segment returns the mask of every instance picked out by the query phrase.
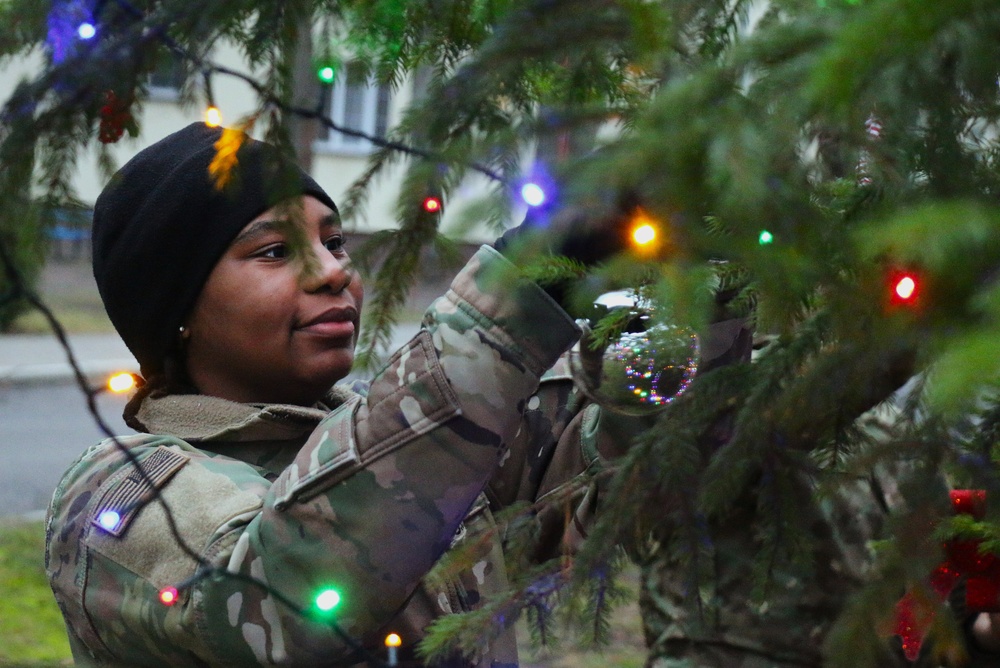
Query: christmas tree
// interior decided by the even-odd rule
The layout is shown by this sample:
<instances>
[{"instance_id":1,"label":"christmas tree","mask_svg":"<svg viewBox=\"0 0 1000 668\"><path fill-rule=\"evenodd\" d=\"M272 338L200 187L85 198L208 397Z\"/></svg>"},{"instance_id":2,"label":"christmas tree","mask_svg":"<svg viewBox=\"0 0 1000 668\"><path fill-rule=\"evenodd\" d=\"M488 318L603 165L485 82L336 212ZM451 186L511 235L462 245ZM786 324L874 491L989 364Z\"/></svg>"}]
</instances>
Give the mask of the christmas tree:
<instances>
[{"instance_id":1,"label":"christmas tree","mask_svg":"<svg viewBox=\"0 0 1000 668\"><path fill-rule=\"evenodd\" d=\"M556 564L526 566L511 578L516 588L476 613L444 618L424 646L430 657L482 642L495 615L526 610L536 631L559 619L600 642L622 558L639 562L643 574L641 602L651 665L885 666L958 664L976 653L964 628L979 611L1000 610L992 553L999 552L997 449L1000 300L994 282L1000 262L999 7L986 1L874 0L677 1L525 0L207 2L124 0L11 0L0 7L0 49L6 58L40 49L46 66L5 101L0 137L1 310L28 301L43 219L31 211L75 200L68 176L84 148L106 146L134 128L135 112L148 96L146 76L162 59L179 56L193 73L187 94L210 105L213 79L240 77L256 90L260 108L241 125L294 154L301 122L351 134L304 97L303 59L328 67L341 47L389 86L421 72L428 88L386 136L363 135L378 146L342 208L346 218L362 213L371 183L389 166L406 165L397 207L399 227L375 239L389 258L370 280L376 291L365 342L372 350L386 338L427 246L448 247L435 212L470 174L490 179L491 195L467 215L503 231L526 206L542 211L579 210L594 223L615 216L646 227L652 240L592 269L540 255L524 263L543 282L571 278L574 315L593 318L592 352L622 350L621 332L642 320L633 362L666 366L652 351L655 331L674 343L705 335L711 322L751 323L756 333L754 359L680 373L653 402L613 368L593 395L611 411L643 412L648 426L614 467L594 474L605 491L602 511L579 555ZM252 75L213 64L208 46L220 38L240 45ZM529 551L532 508L510 511L509 552ZM632 306L594 317L594 298L619 289L633 295Z\"/></svg>"}]
</instances>

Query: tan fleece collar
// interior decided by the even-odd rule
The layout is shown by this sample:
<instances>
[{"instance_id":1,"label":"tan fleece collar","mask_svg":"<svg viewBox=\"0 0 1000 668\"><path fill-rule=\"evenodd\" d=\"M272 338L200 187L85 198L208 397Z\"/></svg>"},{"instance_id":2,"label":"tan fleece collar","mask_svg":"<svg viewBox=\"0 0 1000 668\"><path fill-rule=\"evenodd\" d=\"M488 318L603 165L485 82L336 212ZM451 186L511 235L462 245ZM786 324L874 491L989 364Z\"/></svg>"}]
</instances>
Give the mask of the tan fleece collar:
<instances>
[{"instance_id":1,"label":"tan fleece collar","mask_svg":"<svg viewBox=\"0 0 1000 668\"><path fill-rule=\"evenodd\" d=\"M130 422L134 429L154 434L172 435L187 441L249 441L280 440L300 438L312 431L328 412L354 395L353 391L335 386L315 408L280 404L271 405L245 404L210 396L194 394L167 394L152 392L148 396L135 398L139 403Z\"/></svg>"}]
</instances>

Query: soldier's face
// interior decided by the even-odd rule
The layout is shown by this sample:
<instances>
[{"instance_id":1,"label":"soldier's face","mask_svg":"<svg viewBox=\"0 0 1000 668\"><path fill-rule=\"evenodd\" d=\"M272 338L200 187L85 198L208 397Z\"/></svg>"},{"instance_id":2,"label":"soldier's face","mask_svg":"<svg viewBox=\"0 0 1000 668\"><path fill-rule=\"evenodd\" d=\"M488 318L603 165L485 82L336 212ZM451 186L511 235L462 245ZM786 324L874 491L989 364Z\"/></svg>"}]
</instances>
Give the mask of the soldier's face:
<instances>
[{"instance_id":1,"label":"soldier's face","mask_svg":"<svg viewBox=\"0 0 1000 668\"><path fill-rule=\"evenodd\" d=\"M270 209L246 225L214 267L187 322L186 366L190 377L202 393L242 402L312 404L334 383L348 373L353 362L363 300L361 277L349 265L340 222L331 209L309 195L299 199L300 207L284 205Z\"/></svg>"}]
</instances>

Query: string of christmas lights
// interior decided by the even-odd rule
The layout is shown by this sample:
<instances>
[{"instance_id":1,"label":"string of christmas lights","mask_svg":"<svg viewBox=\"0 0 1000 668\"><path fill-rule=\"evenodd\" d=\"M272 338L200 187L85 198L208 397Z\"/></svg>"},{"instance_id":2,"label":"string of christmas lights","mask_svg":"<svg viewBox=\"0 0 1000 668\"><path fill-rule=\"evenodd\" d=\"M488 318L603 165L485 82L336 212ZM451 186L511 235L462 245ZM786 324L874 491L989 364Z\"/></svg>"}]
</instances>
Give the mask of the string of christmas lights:
<instances>
[{"instance_id":1,"label":"string of christmas lights","mask_svg":"<svg viewBox=\"0 0 1000 668\"><path fill-rule=\"evenodd\" d=\"M206 82L206 90L210 87L211 77L215 73L237 77L252 86L267 102L284 111L301 117L316 119L329 129L347 135L362 138L378 146L432 160L437 158L433 153L341 126L322 114L319 108L313 110L291 106L277 98L249 76L196 58L184 52L184 57L199 65ZM66 351L78 380L88 397L88 405L104 432L109 433L101 421L92 400L92 390L86 385L64 336L59 335L58 324L37 297L28 301L45 314ZM252 578L211 568L199 570L195 577L200 578L218 574L246 580L255 585L264 587L278 599L297 612L300 608L269 586ZM546 201L546 194L538 184L528 183L520 188L520 196L530 206L539 206ZM206 124L221 125L221 114L215 105L211 93L207 91ZM904 277L896 286L895 293L904 301L914 294L915 283L912 277ZM317 597L317 606L332 610L340 600L336 590L327 590ZM82 40L90 40L98 34L97 26L88 22L80 24L77 33ZM423 210L431 213L440 212L442 207L440 198L428 198L423 201ZM161 592L161 601L168 606L176 600L178 588L168 587ZM487 168L471 167L490 178L508 184L504 179ZM158 490L153 493L171 520L172 535L177 536L167 503L159 498ZM336 74L333 68L324 68L319 75L322 80L332 81ZM143 478L148 480L145 473L122 445L115 440L116 445L128 456ZM773 242L773 235L765 230L760 233L759 244L764 245ZM379 665L394 665L394 652L389 651L390 662L386 664L374 657L369 660ZM13 266L0 242L0 251L5 252L2 257L9 272ZM181 591L198 580L177 584ZM109 516L108 521L112 526L118 522L114 517ZM385 644L388 649L394 647L387 636ZM158 33L164 41L171 39L160 31ZM122 0L115 0L120 6L128 5ZM432 200L437 203L429 205Z\"/></svg>"},{"instance_id":2,"label":"string of christmas lights","mask_svg":"<svg viewBox=\"0 0 1000 668\"><path fill-rule=\"evenodd\" d=\"M148 28L151 34L175 54L193 65L203 78L205 99L207 103L205 121L210 126L222 125L221 112L216 105L212 89L212 79L215 74L233 77L249 85L263 102L288 114L317 121L332 131L366 140L377 146L429 160L439 160L440 156L432 152L341 125L324 114L322 100L313 108L298 107L287 103L250 75L199 57L183 47L160 27L150 26L147 17L126 0L115 0L116 4ZM262 587L296 614L312 618L308 611L266 583L251 577L229 572L212 566L187 544L179 534L170 508L154 485L150 485L154 490L153 497L164 509L172 535L184 552L198 563L199 567L193 578L160 591L160 601L165 605L173 605L181 592L204 578L216 575L241 579L252 585ZM21 281L12 279L31 304L43 312L67 353L78 382L88 398L88 405L99 427L113 442L147 483L151 481L132 453L117 440L98 413L94 401L95 391L90 388L78 367L59 324L36 296L27 294ZM128 111L129 103L109 97L107 115L102 114L102 130L110 142L121 136L124 124L132 119ZM518 191L525 204L532 207L542 206L551 198L537 179L523 182ZM658 237L658 225L643 220L632 232L636 247L649 247ZM341 629L331 616L326 620L334 631L352 648L362 653L375 665L391 665L374 656ZM81 23L75 31L81 40L92 40L99 35L100 3L91 19ZM317 610L330 613L340 603L340 594L334 589L327 589L318 594L314 603ZM127 507L108 511L99 518L99 523L106 529L114 528L124 515L138 509ZM471 163L468 167L510 188L512 184L497 172L483 165ZM427 196L420 206L426 213L441 213L443 209L441 197ZM325 65L317 71L318 78L325 83L331 83L336 77L335 68ZM764 245L772 243L773 235L766 230L760 233L759 244ZM8 274L14 269L6 255L6 249L2 249ZM907 301L912 291L905 295L897 287L896 292L900 300ZM869 126L869 135L878 138L878 131Z\"/></svg>"}]
</instances>

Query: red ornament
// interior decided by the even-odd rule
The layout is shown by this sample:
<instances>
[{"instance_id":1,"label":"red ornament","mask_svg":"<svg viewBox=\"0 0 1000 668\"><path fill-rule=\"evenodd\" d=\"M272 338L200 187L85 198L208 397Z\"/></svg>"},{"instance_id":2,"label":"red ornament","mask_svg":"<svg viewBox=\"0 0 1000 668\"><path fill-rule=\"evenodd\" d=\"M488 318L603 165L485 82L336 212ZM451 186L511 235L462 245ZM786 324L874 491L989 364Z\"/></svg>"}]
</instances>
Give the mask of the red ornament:
<instances>
[{"instance_id":1,"label":"red ornament","mask_svg":"<svg viewBox=\"0 0 1000 668\"><path fill-rule=\"evenodd\" d=\"M944 544L946 561L937 567L930 577L929 586L935 597L919 596L912 590L907 592L897 604L895 616L895 634L901 637L903 652L908 660L915 661L919 654L922 643L932 623L938 608L949 596L962 577L966 578L965 606L967 613L1000 612L1000 560L993 554L980 553L981 540L953 539ZM985 516L986 504L986 492L982 490L951 490L950 497L955 514L967 514L978 520Z\"/></svg>"},{"instance_id":2,"label":"red ornament","mask_svg":"<svg viewBox=\"0 0 1000 668\"><path fill-rule=\"evenodd\" d=\"M950 494L953 510L957 514L966 514L970 515L975 519L980 520L985 517L986 507L986 494L985 490L952 490Z\"/></svg>"},{"instance_id":3,"label":"red ornament","mask_svg":"<svg viewBox=\"0 0 1000 668\"><path fill-rule=\"evenodd\" d=\"M130 111L131 99L123 100L117 97L114 91L108 90L105 95L105 103L99 111L100 121L98 140L103 143L115 143L120 139L126 129L131 130L135 125L135 121Z\"/></svg>"}]
</instances>

